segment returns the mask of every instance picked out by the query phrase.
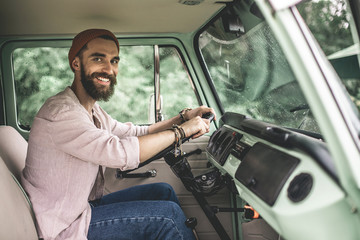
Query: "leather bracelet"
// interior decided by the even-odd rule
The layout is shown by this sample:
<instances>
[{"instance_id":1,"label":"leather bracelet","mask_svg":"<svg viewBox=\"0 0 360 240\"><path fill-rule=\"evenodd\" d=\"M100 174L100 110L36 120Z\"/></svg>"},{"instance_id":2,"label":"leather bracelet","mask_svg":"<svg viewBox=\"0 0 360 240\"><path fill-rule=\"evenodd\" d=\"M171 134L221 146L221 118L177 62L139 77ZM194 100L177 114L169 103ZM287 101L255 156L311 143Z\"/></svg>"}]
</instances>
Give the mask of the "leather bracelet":
<instances>
[{"instance_id":1,"label":"leather bracelet","mask_svg":"<svg viewBox=\"0 0 360 240\"><path fill-rule=\"evenodd\" d=\"M173 128L175 128L180 132L181 138L182 139L184 139L186 136L184 129L180 126L175 124L174 123Z\"/></svg>"},{"instance_id":2,"label":"leather bracelet","mask_svg":"<svg viewBox=\"0 0 360 240\"><path fill-rule=\"evenodd\" d=\"M185 119L185 115L183 115L187 112L193 110L190 108L185 108L179 112L180 117L181 121L181 123L183 123L187 121L187 119Z\"/></svg>"},{"instance_id":3,"label":"leather bracelet","mask_svg":"<svg viewBox=\"0 0 360 240\"><path fill-rule=\"evenodd\" d=\"M185 137L183 137L185 134L183 129L177 125L173 125L171 129L168 130L173 130L173 131L175 135L174 152L175 157L182 155L182 139Z\"/></svg>"}]
</instances>

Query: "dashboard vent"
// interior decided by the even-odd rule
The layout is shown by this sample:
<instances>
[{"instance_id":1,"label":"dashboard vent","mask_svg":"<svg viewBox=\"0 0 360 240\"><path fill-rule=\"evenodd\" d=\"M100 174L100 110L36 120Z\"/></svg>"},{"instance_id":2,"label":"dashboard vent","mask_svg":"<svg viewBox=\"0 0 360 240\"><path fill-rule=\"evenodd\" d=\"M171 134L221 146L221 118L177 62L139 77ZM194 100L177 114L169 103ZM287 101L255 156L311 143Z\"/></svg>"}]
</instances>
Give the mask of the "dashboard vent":
<instances>
[{"instance_id":1,"label":"dashboard vent","mask_svg":"<svg viewBox=\"0 0 360 240\"><path fill-rule=\"evenodd\" d=\"M221 166L223 166L231 150L234 149L238 139L240 139L242 135L236 134L235 132L228 130L224 128L220 128L220 129L215 132L214 132L209 141L207 148L207 150Z\"/></svg>"},{"instance_id":2,"label":"dashboard vent","mask_svg":"<svg viewBox=\"0 0 360 240\"><path fill-rule=\"evenodd\" d=\"M295 202L299 202L303 200L307 197L311 190L313 185L313 179L311 175L306 173L302 173L298 175L291 181L287 191L288 193L288 197L291 201Z\"/></svg>"}]
</instances>

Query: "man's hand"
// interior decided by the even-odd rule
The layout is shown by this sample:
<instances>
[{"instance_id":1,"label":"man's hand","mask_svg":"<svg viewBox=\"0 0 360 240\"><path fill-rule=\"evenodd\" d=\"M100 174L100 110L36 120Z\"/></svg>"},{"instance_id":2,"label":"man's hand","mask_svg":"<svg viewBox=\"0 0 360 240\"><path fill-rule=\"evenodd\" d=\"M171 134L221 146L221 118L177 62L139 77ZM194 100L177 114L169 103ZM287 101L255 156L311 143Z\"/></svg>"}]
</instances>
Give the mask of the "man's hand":
<instances>
[{"instance_id":1,"label":"man's hand","mask_svg":"<svg viewBox=\"0 0 360 240\"><path fill-rule=\"evenodd\" d=\"M199 137L204 134L208 132L209 132L210 126L210 121L211 120L202 118L199 116L197 116L187 121L181 125L185 133L186 137L188 137L192 136L193 139Z\"/></svg>"},{"instance_id":2,"label":"man's hand","mask_svg":"<svg viewBox=\"0 0 360 240\"><path fill-rule=\"evenodd\" d=\"M211 108L205 106L201 106L197 108L186 112L184 115L184 117L186 120L190 120L198 116L201 117L202 117L202 115L206 113L211 112L214 114L214 120L216 120L216 116L215 111Z\"/></svg>"},{"instance_id":3,"label":"man's hand","mask_svg":"<svg viewBox=\"0 0 360 240\"><path fill-rule=\"evenodd\" d=\"M171 119L159 122L149 126L149 134L142 136L138 137L139 141L140 155L140 161L142 162L148 159L156 154L170 145L174 143L175 139L175 135L173 131L169 129L175 124L180 124L180 116L176 116ZM210 120L202 118L202 114L203 115L209 112L213 113L216 119L214 109L202 106L195 109L185 112L185 119L189 120L180 125L183 129L186 137L196 138L208 132L210 128Z\"/></svg>"}]
</instances>

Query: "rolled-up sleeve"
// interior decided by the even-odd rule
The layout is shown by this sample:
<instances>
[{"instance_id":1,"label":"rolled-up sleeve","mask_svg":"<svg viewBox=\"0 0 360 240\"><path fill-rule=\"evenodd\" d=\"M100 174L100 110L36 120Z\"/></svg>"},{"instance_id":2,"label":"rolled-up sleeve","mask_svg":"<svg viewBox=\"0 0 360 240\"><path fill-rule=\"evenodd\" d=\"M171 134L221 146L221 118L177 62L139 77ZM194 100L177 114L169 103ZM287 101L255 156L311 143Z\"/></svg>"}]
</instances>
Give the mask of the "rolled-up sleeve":
<instances>
[{"instance_id":1,"label":"rolled-up sleeve","mask_svg":"<svg viewBox=\"0 0 360 240\"><path fill-rule=\"evenodd\" d=\"M118 123L113 124L114 133L108 129L111 126L106 126L108 122L102 122L103 126L101 129L96 127L87 113L75 108L68 108L51 115L51 119L41 119L41 116L38 116L38 124L47 124L47 133L56 148L83 161L91 162L100 165L113 168L119 168L123 170L136 168L139 163L139 142L137 136L138 132L146 134L146 128L139 130L134 126Z\"/></svg>"}]
</instances>

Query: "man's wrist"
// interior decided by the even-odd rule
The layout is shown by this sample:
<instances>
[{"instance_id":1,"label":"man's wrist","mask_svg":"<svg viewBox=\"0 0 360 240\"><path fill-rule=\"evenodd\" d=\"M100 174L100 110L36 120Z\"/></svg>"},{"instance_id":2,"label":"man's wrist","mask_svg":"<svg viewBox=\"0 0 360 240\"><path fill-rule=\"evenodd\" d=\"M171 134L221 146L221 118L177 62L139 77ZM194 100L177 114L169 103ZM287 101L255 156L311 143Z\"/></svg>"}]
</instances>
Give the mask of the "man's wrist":
<instances>
[{"instance_id":1,"label":"man's wrist","mask_svg":"<svg viewBox=\"0 0 360 240\"><path fill-rule=\"evenodd\" d=\"M182 124L183 123L186 122L188 120L185 115L187 112L193 110L190 108L185 108L179 112L179 116Z\"/></svg>"}]
</instances>

